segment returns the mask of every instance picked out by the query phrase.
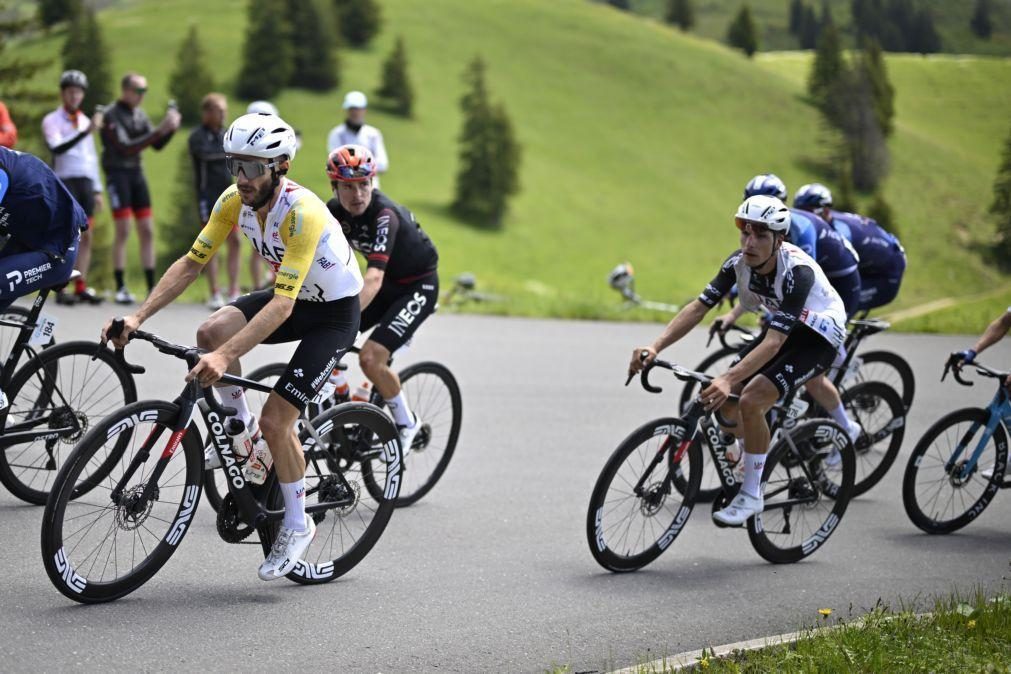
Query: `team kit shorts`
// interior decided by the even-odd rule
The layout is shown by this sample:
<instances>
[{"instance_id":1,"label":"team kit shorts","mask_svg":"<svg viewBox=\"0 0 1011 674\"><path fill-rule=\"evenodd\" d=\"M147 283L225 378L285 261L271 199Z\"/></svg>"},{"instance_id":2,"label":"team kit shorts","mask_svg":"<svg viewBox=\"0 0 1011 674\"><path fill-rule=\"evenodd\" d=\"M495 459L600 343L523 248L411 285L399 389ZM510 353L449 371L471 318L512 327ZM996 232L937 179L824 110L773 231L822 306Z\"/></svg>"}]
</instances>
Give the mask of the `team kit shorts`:
<instances>
[{"instance_id":1,"label":"team kit shorts","mask_svg":"<svg viewBox=\"0 0 1011 674\"><path fill-rule=\"evenodd\" d=\"M375 297L362 313L361 328L363 332L376 326L368 339L383 346L392 354L409 341L419 327L436 309L439 285L437 272L433 272L421 278L408 283L388 282L383 284Z\"/></svg>"},{"instance_id":2,"label":"team kit shorts","mask_svg":"<svg viewBox=\"0 0 1011 674\"><path fill-rule=\"evenodd\" d=\"M790 332L778 353L747 381L758 375L762 375L769 379L777 388L781 398L813 378L825 372L832 364L837 354L836 349L825 339L806 325L797 323ZM764 329L760 336L743 349L734 362L734 366L756 347L766 335L768 330Z\"/></svg>"},{"instance_id":3,"label":"team kit shorts","mask_svg":"<svg viewBox=\"0 0 1011 674\"><path fill-rule=\"evenodd\" d=\"M74 178L61 178L61 181L70 193L74 199L80 206L89 220L93 217L95 210L95 196L94 183L90 178L84 177L76 177Z\"/></svg>"}]
</instances>

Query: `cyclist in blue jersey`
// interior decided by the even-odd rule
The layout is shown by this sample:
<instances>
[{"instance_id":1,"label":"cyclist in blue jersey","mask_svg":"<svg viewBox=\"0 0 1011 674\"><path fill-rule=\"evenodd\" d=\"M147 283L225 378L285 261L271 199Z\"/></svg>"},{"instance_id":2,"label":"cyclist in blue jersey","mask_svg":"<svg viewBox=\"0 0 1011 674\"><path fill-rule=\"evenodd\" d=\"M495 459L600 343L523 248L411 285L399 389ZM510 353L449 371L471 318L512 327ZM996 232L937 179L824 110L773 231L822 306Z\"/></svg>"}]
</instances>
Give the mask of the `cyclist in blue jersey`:
<instances>
[{"instance_id":1,"label":"cyclist in blue jersey","mask_svg":"<svg viewBox=\"0 0 1011 674\"><path fill-rule=\"evenodd\" d=\"M855 214L842 212L832 209L832 195L828 188L817 182L800 187L794 198L794 208L818 215L847 240L858 253L861 282L861 291L858 309L862 311L880 307L888 304L896 298L906 266L905 252L897 237L880 227L874 220Z\"/></svg>"},{"instance_id":2,"label":"cyclist in blue jersey","mask_svg":"<svg viewBox=\"0 0 1011 674\"><path fill-rule=\"evenodd\" d=\"M791 230L789 242L799 247L816 260L843 301L848 318L855 314L860 304L862 288L862 276L858 251L838 232L820 217L807 210L791 208ZM744 199L759 194L774 196L785 202L788 195L786 187L782 180L774 174L759 174L748 182L744 190Z\"/></svg>"}]
</instances>

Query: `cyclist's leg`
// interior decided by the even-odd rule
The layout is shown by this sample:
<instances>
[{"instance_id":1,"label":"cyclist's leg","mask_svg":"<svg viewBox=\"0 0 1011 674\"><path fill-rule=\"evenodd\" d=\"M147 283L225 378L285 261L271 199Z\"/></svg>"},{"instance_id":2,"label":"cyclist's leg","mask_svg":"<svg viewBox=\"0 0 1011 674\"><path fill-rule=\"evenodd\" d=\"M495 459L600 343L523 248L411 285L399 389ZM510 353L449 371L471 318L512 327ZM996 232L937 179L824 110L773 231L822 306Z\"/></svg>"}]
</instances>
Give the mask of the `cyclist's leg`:
<instances>
[{"instance_id":1,"label":"cyclist's leg","mask_svg":"<svg viewBox=\"0 0 1011 674\"><path fill-rule=\"evenodd\" d=\"M109 198L109 206L111 210L114 222L113 265L117 292L123 291L121 298L126 301L125 267L126 263L126 245L129 234L130 221L133 211L131 204L130 181L126 171L118 170L106 172L106 186Z\"/></svg>"},{"instance_id":2,"label":"cyclist's leg","mask_svg":"<svg viewBox=\"0 0 1011 674\"><path fill-rule=\"evenodd\" d=\"M398 288L391 284L381 291L363 314L363 324L370 324L374 319L377 325L362 349L359 360L363 371L372 382L387 404L398 426L415 426L416 422L402 394L400 380L388 364L390 355L410 340L420 326L434 311L438 296L438 276L434 274L409 285ZM380 300L382 304L373 311L373 304ZM383 314L376 321L375 316L380 310Z\"/></svg>"},{"instance_id":3,"label":"cyclist's leg","mask_svg":"<svg viewBox=\"0 0 1011 674\"><path fill-rule=\"evenodd\" d=\"M29 250L13 242L8 244L0 258L0 309L6 309L18 298L65 281L70 277L75 263L77 252L77 242L75 242L64 256L62 262L49 256L45 252Z\"/></svg>"}]
</instances>

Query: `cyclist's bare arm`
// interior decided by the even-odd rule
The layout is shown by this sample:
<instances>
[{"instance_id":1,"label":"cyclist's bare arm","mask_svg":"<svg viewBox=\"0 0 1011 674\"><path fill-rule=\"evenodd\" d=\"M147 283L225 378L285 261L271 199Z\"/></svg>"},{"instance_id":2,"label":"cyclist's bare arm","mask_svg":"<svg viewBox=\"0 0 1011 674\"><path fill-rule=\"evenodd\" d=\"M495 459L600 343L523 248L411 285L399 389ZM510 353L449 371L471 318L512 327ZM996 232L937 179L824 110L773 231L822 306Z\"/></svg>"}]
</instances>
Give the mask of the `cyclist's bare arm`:
<instances>
[{"instance_id":1,"label":"cyclist's bare arm","mask_svg":"<svg viewBox=\"0 0 1011 674\"><path fill-rule=\"evenodd\" d=\"M703 303L696 299L687 305L673 318L660 336L648 347L637 347L633 352L629 368L629 372L637 372L654 359L659 352L683 338L690 330L699 324L709 310ZM649 354L645 360L640 359L642 350Z\"/></svg>"},{"instance_id":2,"label":"cyclist's bare arm","mask_svg":"<svg viewBox=\"0 0 1011 674\"><path fill-rule=\"evenodd\" d=\"M746 310L742 304L738 303L730 311L716 319L722 323L724 331L730 326L735 324L740 317Z\"/></svg>"},{"instance_id":3,"label":"cyclist's bare arm","mask_svg":"<svg viewBox=\"0 0 1011 674\"><path fill-rule=\"evenodd\" d=\"M1004 314L993 321L987 328L983 334L979 339L973 349L977 354L1001 340L1011 329L1011 310L1007 310Z\"/></svg>"},{"instance_id":4,"label":"cyclist's bare arm","mask_svg":"<svg viewBox=\"0 0 1011 674\"><path fill-rule=\"evenodd\" d=\"M364 278L364 285L359 297L361 310L364 310L374 299L381 287L385 274L384 270L373 267L369 267L366 271Z\"/></svg>"},{"instance_id":5,"label":"cyclist's bare arm","mask_svg":"<svg viewBox=\"0 0 1011 674\"><path fill-rule=\"evenodd\" d=\"M148 297L134 314L125 318L125 326L120 336L112 341L119 348L125 347L129 335L140 327L145 321L174 300L196 279L203 266L186 257L182 257L172 264L159 281ZM107 339L107 332L112 323L111 318L102 329L101 337L103 344Z\"/></svg>"}]
</instances>

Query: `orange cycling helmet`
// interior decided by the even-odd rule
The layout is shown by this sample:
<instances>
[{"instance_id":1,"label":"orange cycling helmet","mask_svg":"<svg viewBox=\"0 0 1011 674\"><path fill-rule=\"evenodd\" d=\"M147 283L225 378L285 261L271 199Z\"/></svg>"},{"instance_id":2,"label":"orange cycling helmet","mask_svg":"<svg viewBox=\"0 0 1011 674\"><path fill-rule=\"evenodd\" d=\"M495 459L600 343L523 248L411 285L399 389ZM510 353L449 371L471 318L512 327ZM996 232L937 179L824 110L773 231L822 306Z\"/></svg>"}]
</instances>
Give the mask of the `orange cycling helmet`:
<instances>
[{"instance_id":1,"label":"orange cycling helmet","mask_svg":"<svg viewBox=\"0 0 1011 674\"><path fill-rule=\"evenodd\" d=\"M343 145L332 151L328 157L326 171L331 181L348 182L362 182L374 176L376 172L375 160L369 149L359 145Z\"/></svg>"}]
</instances>

